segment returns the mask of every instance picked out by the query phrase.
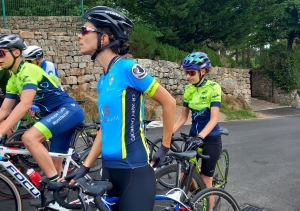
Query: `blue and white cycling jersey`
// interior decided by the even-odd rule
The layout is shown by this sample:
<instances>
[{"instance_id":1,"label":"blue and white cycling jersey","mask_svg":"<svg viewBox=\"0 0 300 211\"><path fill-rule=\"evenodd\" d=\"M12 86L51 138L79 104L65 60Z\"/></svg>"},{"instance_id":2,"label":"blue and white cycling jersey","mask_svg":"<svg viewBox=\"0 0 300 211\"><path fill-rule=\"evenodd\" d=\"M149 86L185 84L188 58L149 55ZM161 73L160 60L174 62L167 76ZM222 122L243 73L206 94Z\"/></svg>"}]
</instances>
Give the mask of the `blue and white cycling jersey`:
<instances>
[{"instance_id":1,"label":"blue and white cycling jersey","mask_svg":"<svg viewBox=\"0 0 300 211\"><path fill-rule=\"evenodd\" d=\"M98 96L98 107L102 132L102 157L104 166L110 168L135 168L145 166L149 164L149 157L148 148L145 142L142 125L144 116L144 100L143 93L144 93L151 97L154 95L159 85L157 81L148 74L142 67L132 60L124 59L119 59L116 61L116 57L111 62L109 66L115 61L114 65L112 66L107 74L103 74L98 82L97 88Z\"/></svg>"},{"instance_id":2,"label":"blue and white cycling jersey","mask_svg":"<svg viewBox=\"0 0 300 211\"><path fill-rule=\"evenodd\" d=\"M58 77L58 71L52 62L45 60L43 60L41 64L41 68L49 75L49 74L53 74Z\"/></svg>"}]
</instances>

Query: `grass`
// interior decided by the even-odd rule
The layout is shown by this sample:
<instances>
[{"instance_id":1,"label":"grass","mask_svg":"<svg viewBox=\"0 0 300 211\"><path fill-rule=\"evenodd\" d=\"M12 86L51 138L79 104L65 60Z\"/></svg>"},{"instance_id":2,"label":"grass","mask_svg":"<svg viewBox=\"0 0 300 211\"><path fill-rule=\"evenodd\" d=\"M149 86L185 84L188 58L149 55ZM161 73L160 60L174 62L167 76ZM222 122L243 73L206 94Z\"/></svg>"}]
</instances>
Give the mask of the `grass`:
<instances>
[{"instance_id":1,"label":"grass","mask_svg":"<svg viewBox=\"0 0 300 211\"><path fill-rule=\"evenodd\" d=\"M79 89L78 89L74 91L68 91L68 94L74 98L74 99L79 100L87 99L87 102L81 104L81 108L82 107L84 111L86 116L84 122L92 122L94 118L95 119L99 120L99 115L97 105L97 96L96 92L90 91L89 94L85 93L87 92Z\"/></svg>"},{"instance_id":2,"label":"grass","mask_svg":"<svg viewBox=\"0 0 300 211\"><path fill-rule=\"evenodd\" d=\"M221 112L222 113L225 115L226 115L226 119L227 121L234 120L248 119L257 118L257 116L252 110L249 106L244 100L222 95Z\"/></svg>"}]
</instances>

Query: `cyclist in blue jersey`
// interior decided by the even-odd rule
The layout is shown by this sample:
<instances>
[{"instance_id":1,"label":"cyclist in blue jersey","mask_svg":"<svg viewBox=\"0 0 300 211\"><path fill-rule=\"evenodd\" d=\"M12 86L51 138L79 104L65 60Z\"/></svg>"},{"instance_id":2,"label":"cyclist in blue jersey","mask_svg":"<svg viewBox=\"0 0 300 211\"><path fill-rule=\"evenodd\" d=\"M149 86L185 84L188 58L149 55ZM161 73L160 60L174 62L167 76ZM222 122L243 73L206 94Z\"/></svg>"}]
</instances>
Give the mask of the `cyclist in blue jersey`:
<instances>
[{"instance_id":1,"label":"cyclist in blue jersey","mask_svg":"<svg viewBox=\"0 0 300 211\"><path fill-rule=\"evenodd\" d=\"M29 110L33 102L37 105L39 105L41 110L46 110L49 114L23 134L22 139L23 142L47 177L52 181L57 181L62 169L62 162L63 158L51 158L46 148L40 143L52 137L50 152L67 153L69 148L70 142L76 126L80 125L83 121L85 116L82 109L74 99L60 89L58 83L43 70L38 66L24 61L22 57L22 52L26 47L25 43L19 36L12 34L2 34L0 37L0 66L4 69L10 70L12 74L6 87L6 96L0 110L0 121L4 120L0 127L0 138L4 134L23 117L25 113ZM20 95L20 101L12 111L17 95Z\"/></svg>"},{"instance_id":2,"label":"cyclist in blue jersey","mask_svg":"<svg viewBox=\"0 0 300 211\"><path fill-rule=\"evenodd\" d=\"M119 196L120 200L119 204L115 205L113 210L126 211L152 211L154 204L156 185L154 171L151 166L159 165L164 161L165 156L169 149L175 115L176 103L174 98L152 77L138 64L135 61L119 57L128 53L128 48L124 43L129 40L129 34L133 24L123 13L108 7L98 6L91 9L85 13L84 18L88 20L83 27L79 38L80 50L83 54L92 56L91 59L97 61L103 69L103 73L97 84L98 100L98 106L100 117L101 129L97 135L90 153L86 160L80 169L64 178L72 183L77 179L85 175L89 170L89 168L101 153L103 162L104 169L102 179L108 179L113 185L113 189L108 192L109 196ZM151 162L149 160L149 153L143 132L144 104L144 99L143 94L145 94L161 104L163 108L163 141L161 147L154 155Z\"/></svg>"},{"instance_id":3,"label":"cyclist in blue jersey","mask_svg":"<svg viewBox=\"0 0 300 211\"><path fill-rule=\"evenodd\" d=\"M182 66L190 83L190 84L185 87L182 112L175 124L173 130L173 134L186 122L191 109L192 123L189 136L191 136L187 141L187 150L194 150L198 148L198 143L203 143L203 154L210 156L210 159L202 159L201 170L201 175L207 187L212 187L213 177L217 161L219 158L222 148L221 136L218 123L221 101L221 88L219 84L205 78L205 75L210 71L210 61L206 53L200 52L193 52L183 59ZM213 210L211 206L209 210Z\"/></svg>"},{"instance_id":4,"label":"cyclist in blue jersey","mask_svg":"<svg viewBox=\"0 0 300 211\"><path fill-rule=\"evenodd\" d=\"M45 59L43 59L43 51L41 47L33 45L34 46L27 46L27 47L22 53L22 55L25 61L39 66L48 74L54 74L57 78L59 75L58 76L58 71L57 69L52 62L48 61Z\"/></svg>"}]
</instances>

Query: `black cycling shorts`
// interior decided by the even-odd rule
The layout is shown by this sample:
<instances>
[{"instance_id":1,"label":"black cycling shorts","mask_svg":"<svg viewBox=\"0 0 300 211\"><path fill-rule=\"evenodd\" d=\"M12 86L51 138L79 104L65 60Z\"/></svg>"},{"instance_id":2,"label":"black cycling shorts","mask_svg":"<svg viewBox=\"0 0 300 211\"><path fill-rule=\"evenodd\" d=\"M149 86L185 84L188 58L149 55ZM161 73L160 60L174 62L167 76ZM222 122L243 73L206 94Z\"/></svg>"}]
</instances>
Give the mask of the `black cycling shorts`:
<instances>
[{"instance_id":1,"label":"black cycling shorts","mask_svg":"<svg viewBox=\"0 0 300 211\"><path fill-rule=\"evenodd\" d=\"M146 166L132 169L123 169L103 168L102 180L106 180L107 179L113 184L113 188L108 192L108 196L113 197L120 197L120 201L115 205L111 206L113 211L153 211L155 198L156 187L155 176L153 168L149 165Z\"/></svg>"},{"instance_id":2,"label":"black cycling shorts","mask_svg":"<svg viewBox=\"0 0 300 211\"><path fill-rule=\"evenodd\" d=\"M202 159L201 170L201 174L202 174L206 176L211 177L214 175L216 164L219 158L221 153L222 147L221 135L217 135L215 136L207 136L203 141L203 147L202 145L203 150L202 154L204 155L208 155L211 157L208 159ZM191 134L190 132L190 136L195 136L195 134Z\"/></svg>"}]
</instances>

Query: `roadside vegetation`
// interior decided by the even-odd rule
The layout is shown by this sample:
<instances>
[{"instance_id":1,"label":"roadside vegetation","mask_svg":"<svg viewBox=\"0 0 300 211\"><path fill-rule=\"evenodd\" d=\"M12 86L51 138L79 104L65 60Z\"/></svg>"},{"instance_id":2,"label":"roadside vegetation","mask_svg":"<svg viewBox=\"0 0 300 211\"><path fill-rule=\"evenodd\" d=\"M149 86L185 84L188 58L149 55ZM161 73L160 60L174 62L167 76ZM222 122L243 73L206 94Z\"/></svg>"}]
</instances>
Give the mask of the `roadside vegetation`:
<instances>
[{"instance_id":1,"label":"roadside vegetation","mask_svg":"<svg viewBox=\"0 0 300 211\"><path fill-rule=\"evenodd\" d=\"M249 119L254 118L258 118L256 114L254 113L250 107L245 101L241 99L237 99L223 95L222 97L221 110L221 114L222 112L225 116L226 114L226 121L234 120Z\"/></svg>"}]
</instances>

